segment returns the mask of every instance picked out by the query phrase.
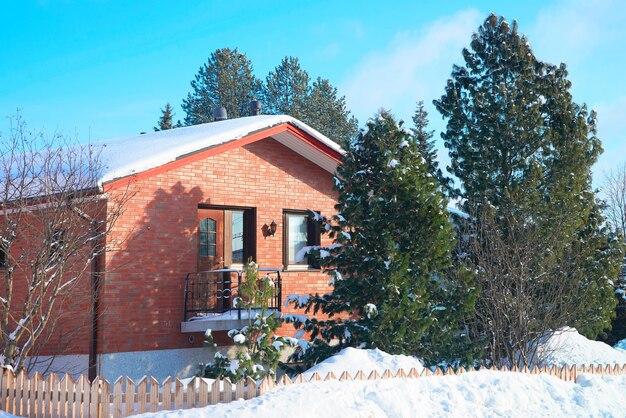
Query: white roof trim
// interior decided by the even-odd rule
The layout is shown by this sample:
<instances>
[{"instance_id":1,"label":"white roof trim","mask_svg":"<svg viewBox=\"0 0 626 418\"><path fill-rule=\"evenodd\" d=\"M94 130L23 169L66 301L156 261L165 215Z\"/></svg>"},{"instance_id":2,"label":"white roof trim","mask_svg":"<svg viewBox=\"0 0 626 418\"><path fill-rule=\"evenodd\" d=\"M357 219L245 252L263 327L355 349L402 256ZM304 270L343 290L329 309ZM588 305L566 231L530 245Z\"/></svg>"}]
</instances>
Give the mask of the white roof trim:
<instances>
[{"instance_id":1,"label":"white roof trim","mask_svg":"<svg viewBox=\"0 0 626 418\"><path fill-rule=\"evenodd\" d=\"M106 168L100 179L100 184L142 172L168 163L190 154L244 137L255 132L285 123L289 123L306 132L321 143L342 154L343 150L340 146L313 128L290 116L284 115L261 115L234 119L143 134L131 137L117 138L93 143L94 148L100 152L100 158ZM275 136L276 140L330 172L334 172L337 164L333 159L311 146L298 139L294 135L281 133Z\"/></svg>"}]
</instances>

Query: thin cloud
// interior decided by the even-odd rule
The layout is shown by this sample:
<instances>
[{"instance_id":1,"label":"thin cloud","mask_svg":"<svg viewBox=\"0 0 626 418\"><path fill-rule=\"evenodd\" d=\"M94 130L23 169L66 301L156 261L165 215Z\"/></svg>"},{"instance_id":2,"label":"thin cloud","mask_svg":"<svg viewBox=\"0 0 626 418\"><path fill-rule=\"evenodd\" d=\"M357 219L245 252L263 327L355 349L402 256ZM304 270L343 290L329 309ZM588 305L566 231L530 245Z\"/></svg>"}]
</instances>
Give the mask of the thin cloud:
<instances>
[{"instance_id":1,"label":"thin cloud","mask_svg":"<svg viewBox=\"0 0 626 418\"><path fill-rule=\"evenodd\" d=\"M367 55L341 84L341 90L346 96L348 106L360 120L364 120L381 107L390 109L399 116L408 119L413 112L416 100L424 100L429 103L433 99L441 95L453 63L461 60L461 49L469 44L472 34L484 18L484 14L475 9L468 9L440 19L420 30L414 31L399 32L385 48Z\"/></svg>"},{"instance_id":2,"label":"thin cloud","mask_svg":"<svg viewBox=\"0 0 626 418\"><path fill-rule=\"evenodd\" d=\"M626 35L626 30L623 24L623 20L626 15L626 2L609 0L599 1L569 0L561 0L541 10L530 30L529 35L535 53L543 59L553 63L564 62L571 64L582 63L596 52L596 48L603 48L610 45L612 41L622 38Z\"/></svg>"}]
</instances>

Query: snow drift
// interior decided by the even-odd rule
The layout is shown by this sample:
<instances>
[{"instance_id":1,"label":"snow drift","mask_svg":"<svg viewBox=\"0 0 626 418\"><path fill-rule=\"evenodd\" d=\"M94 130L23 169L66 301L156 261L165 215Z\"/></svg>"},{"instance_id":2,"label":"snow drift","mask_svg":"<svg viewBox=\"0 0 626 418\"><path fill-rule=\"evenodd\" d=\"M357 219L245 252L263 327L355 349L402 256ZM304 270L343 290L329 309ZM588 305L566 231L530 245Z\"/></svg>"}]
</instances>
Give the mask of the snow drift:
<instances>
[{"instance_id":1,"label":"snow drift","mask_svg":"<svg viewBox=\"0 0 626 418\"><path fill-rule=\"evenodd\" d=\"M539 350L543 353L544 360L542 364L563 366L562 365L603 364L626 364L626 351L616 349L602 342L590 340L580 334L573 328L563 328L547 340L540 342Z\"/></svg>"},{"instance_id":2,"label":"snow drift","mask_svg":"<svg viewBox=\"0 0 626 418\"><path fill-rule=\"evenodd\" d=\"M381 375L387 368L395 373L401 369L408 373L411 368L415 368L420 374L423 369L422 363L416 358L403 355L391 355L378 349L369 349L367 350L347 347L335 355L314 366L303 373L304 377L308 380L316 371L323 380L329 372L333 372L338 379L345 370L353 377L359 370L363 371L366 377L375 369Z\"/></svg>"}]
</instances>

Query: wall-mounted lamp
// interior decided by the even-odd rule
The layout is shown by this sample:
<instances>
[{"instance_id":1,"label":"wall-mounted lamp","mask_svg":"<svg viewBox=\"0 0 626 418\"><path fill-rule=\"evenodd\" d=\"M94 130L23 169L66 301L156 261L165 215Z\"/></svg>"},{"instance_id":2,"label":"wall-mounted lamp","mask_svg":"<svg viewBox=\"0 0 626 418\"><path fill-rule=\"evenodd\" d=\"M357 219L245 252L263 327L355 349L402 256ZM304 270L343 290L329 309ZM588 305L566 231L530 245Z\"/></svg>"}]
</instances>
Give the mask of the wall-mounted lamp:
<instances>
[{"instance_id":1,"label":"wall-mounted lamp","mask_svg":"<svg viewBox=\"0 0 626 418\"><path fill-rule=\"evenodd\" d=\"M275 221L274 220L269 224L271 225L265 224L262 227L262 229L263 237L268 238L266 237L275 236L277 229L277 225Z\"/></svg>"},{"instance_id":2,"label":"wall-mounted lamp","mask_svg":"<svg viewBox=\"0 0 626 418\"><path fill-rule=\"evenodd\" d=\"M277 230L277 225L275 221L273 220L270 225L268 233L268 235L274 236Z\"/></svg>"}]
</instances>

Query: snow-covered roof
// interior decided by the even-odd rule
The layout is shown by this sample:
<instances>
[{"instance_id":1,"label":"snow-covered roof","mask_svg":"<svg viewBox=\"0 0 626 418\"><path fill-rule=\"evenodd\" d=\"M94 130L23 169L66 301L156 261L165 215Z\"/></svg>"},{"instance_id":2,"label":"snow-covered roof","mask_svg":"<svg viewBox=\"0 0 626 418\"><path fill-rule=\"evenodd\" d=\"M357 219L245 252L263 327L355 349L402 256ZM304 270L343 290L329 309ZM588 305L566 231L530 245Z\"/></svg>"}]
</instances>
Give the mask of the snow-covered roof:
<instances>
[{"instance_id":1,"label":"snow-covered roof","mask_svg":"<svg viewBox=\"0 0 626 418\"><path fill-rule=\"evenodd\" d=\"M250 134L281 124L288 123L302 130L324 145L341 154L344 152L340 146L316 130L289 115L259 115L203 124L101 141L92 144L100 153L100 158L105 168L100 180L101 184L120 178L148 170L176 160L184 156L242 138ZM328 171L334 172L337 162L318 151L312 146L304 143L293 135L288 133L281 133L272 137Z\"/></svg>"}]
</instances>

